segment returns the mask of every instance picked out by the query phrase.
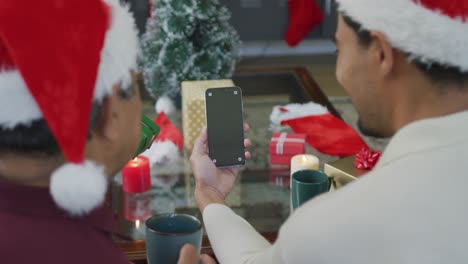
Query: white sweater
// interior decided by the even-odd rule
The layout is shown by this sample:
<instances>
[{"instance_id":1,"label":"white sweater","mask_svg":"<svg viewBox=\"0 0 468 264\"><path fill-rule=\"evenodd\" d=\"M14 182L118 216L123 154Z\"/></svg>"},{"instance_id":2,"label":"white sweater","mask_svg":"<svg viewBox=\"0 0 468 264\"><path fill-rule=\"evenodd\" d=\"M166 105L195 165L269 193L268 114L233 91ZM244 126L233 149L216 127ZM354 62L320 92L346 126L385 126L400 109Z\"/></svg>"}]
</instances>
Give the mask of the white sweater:
<instances>
[{"instance_id":1,"label":"white sweater","mask_svg":"<svg viewBox=\"0 0 468 264\"><path fill-rule=\"evenodd\" d=\"M399 131L391 141L374 170L358 180L335 192L326 194L312 200L296 210L280 229L278 240L272 246L243 219L226 206L218 204L209 205L203 212L204 223L216 256L222 264L254 263L259 264L293 263L332 264L345 263L368 264L402 263L413 264L468 263L468 111L440 118L428 119L412 123Z\"/></svg>"}]
</instances>

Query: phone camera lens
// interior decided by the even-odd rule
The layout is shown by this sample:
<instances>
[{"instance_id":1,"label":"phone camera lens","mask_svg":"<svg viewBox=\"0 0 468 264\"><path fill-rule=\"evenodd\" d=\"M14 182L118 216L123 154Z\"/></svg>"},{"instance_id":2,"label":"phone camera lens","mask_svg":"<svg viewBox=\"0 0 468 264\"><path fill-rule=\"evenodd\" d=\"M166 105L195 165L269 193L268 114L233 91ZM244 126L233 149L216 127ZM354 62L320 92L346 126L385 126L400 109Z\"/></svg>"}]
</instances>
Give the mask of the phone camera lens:
<instances>
[{"instance_id":1,"label":"phone camera lens","mask_svg":"<svg viewBox=\"0 0 468 264\"><path fill-rule=\"evenodd\" d=\"M234 91L234 93L236 96L238 92L236 91Z\"/></svg>"},{"instance_id":2,"label":"phone camera lens","mask_svg":"<svg viewBox=\"0 0 468 264\"><path fill-rule=\"evenodd\" d=\"M212 95L211 91L209 94L208 92L208 96L212 96Z\"/></svg>"}]
</instances>

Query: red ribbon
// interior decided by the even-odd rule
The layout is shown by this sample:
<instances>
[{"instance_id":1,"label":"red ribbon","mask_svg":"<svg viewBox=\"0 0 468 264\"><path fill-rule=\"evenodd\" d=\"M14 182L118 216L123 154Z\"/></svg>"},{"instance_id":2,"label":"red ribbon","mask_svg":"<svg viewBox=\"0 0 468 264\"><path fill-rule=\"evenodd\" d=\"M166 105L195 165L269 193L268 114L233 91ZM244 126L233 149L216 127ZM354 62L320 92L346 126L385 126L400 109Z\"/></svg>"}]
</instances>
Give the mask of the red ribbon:
<instances>
[{"instance_id":1,"label":"red ribbon","mask_svg":"<svg viewBox=\"0 0 468 264\"><path fill-rule=\"evenodd\" d=\"M379 159L381 155L381 151L375 151L369 148L363 148L361 151L356 154L354 163L357 169L371 170L375 166Z\"/></svg>"}]
</instances>

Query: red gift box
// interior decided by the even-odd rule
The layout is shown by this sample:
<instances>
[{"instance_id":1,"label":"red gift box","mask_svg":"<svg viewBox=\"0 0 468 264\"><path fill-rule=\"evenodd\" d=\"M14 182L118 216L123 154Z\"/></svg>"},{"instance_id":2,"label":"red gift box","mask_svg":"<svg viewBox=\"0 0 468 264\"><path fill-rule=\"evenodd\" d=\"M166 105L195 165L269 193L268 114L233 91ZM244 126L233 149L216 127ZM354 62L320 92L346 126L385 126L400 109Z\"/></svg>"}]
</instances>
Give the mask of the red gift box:
<instances>
[{"instance_id":1,"label":"red gift box","mask_svg":"<svg viewBox=\"0 0 468 264\"><path fill-rule=\"evenodd\" d=\"M270 142L269 148L270 160L270 164L283 165L290 165L290 161L292 157L296 155L305 153L305 144L306 134L279 133L274 133Z\"/></svg>"}]
</instances>

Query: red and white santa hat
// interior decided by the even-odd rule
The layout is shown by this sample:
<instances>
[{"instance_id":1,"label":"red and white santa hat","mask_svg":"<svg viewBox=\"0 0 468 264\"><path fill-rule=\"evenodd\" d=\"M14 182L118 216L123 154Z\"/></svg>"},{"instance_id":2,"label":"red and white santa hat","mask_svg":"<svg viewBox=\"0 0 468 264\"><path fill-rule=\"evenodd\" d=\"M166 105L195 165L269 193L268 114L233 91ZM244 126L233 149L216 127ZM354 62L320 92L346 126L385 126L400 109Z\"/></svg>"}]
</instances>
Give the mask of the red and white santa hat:
<instances>
[{"instance_id":1,"label":"red and white santa hat","mask_svg":"<svg viewBox=\"0 0 468 264\"><path fill-rule=\"evenodd\" d=\"M180 131L171 121L168 116L172 114L175 110L175 107L172 101L168 97L164 96L158 99L155 105L155 108L157 115L154 121L160 128L160 131L154 141L150 148L140 155L148 157L152 165L164 166L165 165L173 167L174 171L181 165L177 163L180 161L180 152L183 146L183 138Z\"/></svg>"},{"instance_id":2,"label":"red and white santa hat","mask_svg":"<svg viewBox=\"0 0 468 264\"><path fill-rule=\"evenodd\" d=\"M295 133L306 134L306 142L311 146L320 152L328 155L344 157L356 154L363 149L368 149L367 145L358 133L354 129L339 118L330 113L327 108L319 104L312 102L304 104L290 104L283 106L275 106L270 116L271 124L271 130L276 131L280 130L282 126L289 126Z\"/></svg>"},{"instance_id":3,"label":"red and white santa hat","mask_svg":"<svg viewBox=\"0 0 468 264\"><path fill-rule=\"evenodd\" d=\"M468 0L337 0L340 11L362 25L363 29L383 32L394 47L411 54L413 59L417 59L429 63L434 62L459 68L464 72L468 72Z\"/></svg>"},{"instance_id":4,"label":"red and white santa hat","mask_svg":"<svg viewBox=\"0 0 468 264\"><path fill-rule=\"evenodd\" d=\"M117 0L45 0L39 1L1 0L0 8L0 126L4 128L14 128L19 125L26 125L36 120L44 119L56 139L67 162L53 173L50 187L52 196L58 206L73 215L83 215L104 202L107 183L103 167L84 159L84 154L90 120L90 114L93 101L100 101L112 92L112 87L118 83L123 89L132 87L130 69L135 69L139 45L134 20L127 8L121 6Z\"/></svg>"}]
</instances>

